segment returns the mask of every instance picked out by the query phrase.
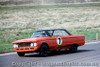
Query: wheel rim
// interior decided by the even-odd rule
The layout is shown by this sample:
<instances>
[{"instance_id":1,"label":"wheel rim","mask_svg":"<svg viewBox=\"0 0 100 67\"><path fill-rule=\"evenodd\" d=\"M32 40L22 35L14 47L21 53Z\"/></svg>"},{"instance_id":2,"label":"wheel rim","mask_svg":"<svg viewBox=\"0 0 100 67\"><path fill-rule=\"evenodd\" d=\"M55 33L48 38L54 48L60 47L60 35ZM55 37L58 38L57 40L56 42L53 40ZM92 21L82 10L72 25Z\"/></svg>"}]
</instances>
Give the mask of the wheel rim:
<instances>
[{"instance_id":1,"label":"wheel rim","mask_svg":"<svg viewBox=\"0 0 100 67\"><path fill-rule=\"evenodd\" d=\"M47 52L47 48L45 48L47 47L43 48L43 54L45 54L46 56Z\"/></svg>"},{"instance_id":2,"label":"wheel rim","mask_svg":"<svg viewBox=\"0 0 100 67\"><path fill-rule=\"evenodd\" d=\"M76 51L77 51L77 46L73 46L73 50Z\"/></svg>"}]
</instances>

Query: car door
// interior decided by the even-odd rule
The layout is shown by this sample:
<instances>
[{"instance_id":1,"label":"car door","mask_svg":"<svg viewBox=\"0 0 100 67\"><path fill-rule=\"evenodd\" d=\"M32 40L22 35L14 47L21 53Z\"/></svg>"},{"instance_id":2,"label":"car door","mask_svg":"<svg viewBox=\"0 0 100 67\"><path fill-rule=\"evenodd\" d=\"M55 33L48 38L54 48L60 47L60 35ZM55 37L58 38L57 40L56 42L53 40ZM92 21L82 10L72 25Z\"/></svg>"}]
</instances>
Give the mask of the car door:
<instances>
[{"instance_id":1,"label":"car door","mask_svg":"<svg viewBox=\"0 0 100 67\"><path fill-rule=\"evenodd\" d=\"M53 34L53 38L54 37L56 42L55 42L57 50L58 49L63 49L61 48L66 47L66 36L70 36L69 35L65 30L55 30Z\"/></svg>"}]
</instances>

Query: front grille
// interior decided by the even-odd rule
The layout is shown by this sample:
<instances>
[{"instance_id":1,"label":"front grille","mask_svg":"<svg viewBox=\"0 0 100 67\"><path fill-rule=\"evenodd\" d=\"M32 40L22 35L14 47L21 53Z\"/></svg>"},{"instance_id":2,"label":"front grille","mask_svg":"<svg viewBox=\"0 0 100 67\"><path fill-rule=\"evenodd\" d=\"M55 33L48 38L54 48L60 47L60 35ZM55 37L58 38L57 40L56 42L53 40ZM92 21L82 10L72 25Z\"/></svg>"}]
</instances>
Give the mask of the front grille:
<instances>
[{"instance_id":1,"label":"front grille","mask_svg":"<svg viewBox=\"0 0 100 67\"><path fill-rule=\"evenodd\" d=\"M30 43L21 43L17 45L19 46L17 47L30 47Z\"/></svg>"}]
</instances>

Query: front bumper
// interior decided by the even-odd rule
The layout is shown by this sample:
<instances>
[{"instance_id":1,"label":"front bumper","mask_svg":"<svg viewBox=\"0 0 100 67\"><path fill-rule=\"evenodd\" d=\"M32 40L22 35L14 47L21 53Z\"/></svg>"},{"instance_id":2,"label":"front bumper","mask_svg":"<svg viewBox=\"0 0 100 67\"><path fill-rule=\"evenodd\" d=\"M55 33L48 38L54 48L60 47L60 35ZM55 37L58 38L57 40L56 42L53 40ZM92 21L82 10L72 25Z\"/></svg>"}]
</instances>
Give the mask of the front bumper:
<instances>
[{"instance_id":1,"label":"front bumper","mask_svg":"<svg viewBox=\"0 0 100 67\"><path fill-rule=\"evenodd\" d=\"M18 47L20 48L15 48L14 51L17 52L33 52L38 51L39 48L37 47Z\"/></svg>"}]
</instances>

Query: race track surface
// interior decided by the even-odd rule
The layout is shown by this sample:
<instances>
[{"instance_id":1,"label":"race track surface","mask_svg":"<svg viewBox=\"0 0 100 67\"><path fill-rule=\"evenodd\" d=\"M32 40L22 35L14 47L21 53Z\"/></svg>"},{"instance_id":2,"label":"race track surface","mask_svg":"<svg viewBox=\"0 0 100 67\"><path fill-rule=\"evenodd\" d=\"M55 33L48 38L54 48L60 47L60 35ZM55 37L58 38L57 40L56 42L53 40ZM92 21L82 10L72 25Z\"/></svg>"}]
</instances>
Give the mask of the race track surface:
<instances>
[{"instance_id":1,"label":"race track surface","mask_svg":"<svg viewBox=\"0 0 100 67\"><path fill-rule=\"evenodd\" d=\"M50 54L46 57L40 57L38 53L36 53L26 54L25 57L20 57L16 54L4 55L1 56L0 54L0 67L100 67L100 42L96 42L98 43L91 43L85 44L85 45L78 48L78 52L74 53L69 53L68 49L67 51L63 51L51 53L48 53Z\"/></svg>"}]
</instances>

